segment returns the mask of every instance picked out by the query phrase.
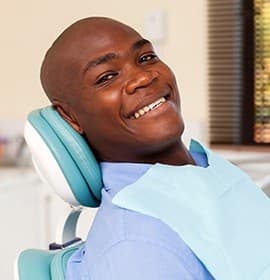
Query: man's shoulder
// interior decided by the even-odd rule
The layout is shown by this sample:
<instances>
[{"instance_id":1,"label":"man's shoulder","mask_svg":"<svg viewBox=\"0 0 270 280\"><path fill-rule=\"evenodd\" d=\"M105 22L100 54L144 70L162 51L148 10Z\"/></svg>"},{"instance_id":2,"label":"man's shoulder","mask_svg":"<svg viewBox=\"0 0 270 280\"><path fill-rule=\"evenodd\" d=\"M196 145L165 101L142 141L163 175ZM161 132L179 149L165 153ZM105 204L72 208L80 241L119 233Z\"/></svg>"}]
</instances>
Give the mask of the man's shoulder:
<instances>
[{"instance_id":1,"label":"man's shoulder","mask_svg":"<svg viewBox=\"0 0 270 280\"><path fill-rule=\"evenodd\" d=\"M89 233L86 243L87 248L92 248L92 255L99 255L106 251L110 248L123 242L132 241L141 242L142 245L146 242L151 242L152 245L163 246L170 250L177 252L181 251L186 245L178 235L167 225L158 219L137 212L124 209L112 204L110 199L104 199L98 211Z\"/></svg>"},{"instance_id":2,"label":"man's shoulder","mask_svg":"<svg viewBox=\"0 0 270 280\"><path fill-rule=\"evenodd\" d=\"M178 235L165 224L159 220L136 212L123 209L113 205L102 205L97 214L96 219L91 229L86 243L85 250L84 263L89 275L98 275L105 270L109 270L117 275L120 270L119 275L131 273L140 274L140 276L131 279L144 279L141 276L145 273L160 273L180 275L187 279L194 279L192 270L197 272L199 276L203 270L200 262L189 248ZM152 279L147 274L145 279ZM161 279L166 279L164 275ZM170 273L165 272L169 269Z\"/></svg>"},{"instance_id":3,"label":"man's shoulder","mask_svg":"<svg viewBox=\"0 0 270 280\"><path fill-rule=\"evenodd\" d=\"M194 254L179 236L168 226L158 219L132 211L121 208L111 203L110 197L105 195L102 204L98 210L87 239L81 251L69 263L70 270L77 265L79 269L88 275L94 276L94 279L111 279L109 275L100 278L100 274L113 268L116 275L118 266L122 276L124 268L127 273L135 273L134 279L142 279L142 277L135 277L137 272L144 274L146 271L151 274L157 272L171 270L177 275L185 275L185 279L194 279L191 272L195 270L200 274L203 269L201 264ZM146 279L151 279L151 277L146 275ZM167 279L165 276L160 279Z\"/></svg>"}]
</instances>

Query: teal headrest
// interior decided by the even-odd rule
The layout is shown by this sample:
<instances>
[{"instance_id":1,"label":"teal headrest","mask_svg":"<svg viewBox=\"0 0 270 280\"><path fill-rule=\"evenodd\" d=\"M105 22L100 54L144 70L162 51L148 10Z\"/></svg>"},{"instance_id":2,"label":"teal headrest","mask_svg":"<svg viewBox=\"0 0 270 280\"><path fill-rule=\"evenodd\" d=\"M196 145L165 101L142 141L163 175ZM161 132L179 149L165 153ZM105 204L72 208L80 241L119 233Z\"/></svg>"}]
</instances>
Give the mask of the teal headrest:
<instances>
[{"instance_id":1,"label":"teal headrest","mask_svg":"<svg viewBox=\"0 0 270 280\"><path fill-rule=\"evenodd\" d=\"M54 183L54 177L63 177L67 183L68 191L72 193L75 199L80 205L92 207L96 207L100 204L102 184L101 173L99 165L94 155L85 139L70 126L58 113L53 107L47 107L31 112L28 116L28 127L27 131L26 140L32 153L35 164L38 169L44 170L40 172L42 177L50 177L49 180L44 179L48 181L58 189L57 182L58 178ZM47 148L34 147L38 144L33 141L36 136L32 136L32 128L35 130L44 142ZM58 168L50 169L55 164L58 166L62 174L57 174L56 170ZM44 153L52 153L44 157ZM58 187L63 189L63 184ZM36 165L42 165L41 169ZM55 171L56 174L48 174ZM51 162L44 163L44 160ZM44 152L39 151L43 148ZM40 147L44 145L41 142ZM60 193L66 192L61 190ZM39 140L35 142L40 142Z\"/></svg>"}]
</instances>

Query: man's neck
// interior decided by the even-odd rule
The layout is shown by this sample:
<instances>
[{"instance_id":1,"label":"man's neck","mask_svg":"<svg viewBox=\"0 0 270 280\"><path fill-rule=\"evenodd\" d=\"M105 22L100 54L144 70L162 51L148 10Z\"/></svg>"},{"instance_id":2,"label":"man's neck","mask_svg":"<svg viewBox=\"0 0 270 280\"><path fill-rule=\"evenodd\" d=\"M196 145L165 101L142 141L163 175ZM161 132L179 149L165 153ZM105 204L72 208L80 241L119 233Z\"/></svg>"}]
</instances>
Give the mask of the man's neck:
<instances>
[{"instance_id":1,"label":"man's neck","mask_svg":"<svg viewBox=\"0 0 270 280\"><path fill-rule=\"evenodd\" d=\"M130 151L130 149L126 150L123 149L122 151L108 157L103 156L99 157L99 161L114 162L147 163L151 164L160 163L171 165L181 165L190 164L195 165L194 161L188 150L182 142L180 138L176 142L168 144L161 148L160 145L158 149L156 149L153 146L146 148L143 152L140 146L139 152L135 150Z\"/></svg>"},{"instance_id":2,"label":"man's neck","mask_svg":"<svg viewBox=\"0 0 270 280\"><path fill-rule=\"evenodd\" d=\"M164 150L158 153L152 154L146 158L143 159L143 162L148 163L157 163L157 162L165 164L174 165L181 165L190 164L195 165L195 163L193 159L188 150L182 142L175 144Z\"/></svg>"}]
</instances>

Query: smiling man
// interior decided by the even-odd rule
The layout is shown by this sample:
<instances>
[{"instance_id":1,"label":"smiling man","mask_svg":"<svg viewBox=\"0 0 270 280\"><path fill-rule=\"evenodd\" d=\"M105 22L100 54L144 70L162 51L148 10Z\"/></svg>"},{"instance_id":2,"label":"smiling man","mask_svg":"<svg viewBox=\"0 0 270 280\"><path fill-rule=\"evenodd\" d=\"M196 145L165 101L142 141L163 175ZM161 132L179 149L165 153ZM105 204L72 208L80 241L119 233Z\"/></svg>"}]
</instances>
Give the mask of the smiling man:
<instances>
[{"instance_id":1,"label":"smiling man","mask_svg":"<svg viewBox=\"0 0 270 280\"><path fill-rule=\"evenodd\" d=\"M112 205L112 198L126 186L137 180L156 162L173 165L194 165L207 166L207 160L204 154L187 151L181 139L184 128L180 110L180 100L175 78L171 70L155 53L152 44L130 27L111 19L94 17L78 21L65 30L57 39L47 53L41 68L41 79L44 90L53 104L61 115L76 131L85 136L101 165L104 187L102 191L102 202L90 231L85 245L70 258L67 270L67 279L85 279L98 280L121 279L138 280L151 279L190 280L213 279L203 264L179 236L168 226L158 219Z\"/></svg>"}]
</instances>

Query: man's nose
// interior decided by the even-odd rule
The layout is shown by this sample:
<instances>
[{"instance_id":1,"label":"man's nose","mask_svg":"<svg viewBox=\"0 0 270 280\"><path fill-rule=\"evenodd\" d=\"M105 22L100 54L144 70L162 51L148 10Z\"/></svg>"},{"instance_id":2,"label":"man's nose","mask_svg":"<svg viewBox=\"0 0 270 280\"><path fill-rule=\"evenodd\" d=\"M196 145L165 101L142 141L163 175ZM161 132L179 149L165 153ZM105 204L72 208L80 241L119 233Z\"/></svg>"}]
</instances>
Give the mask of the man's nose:
<instances>
[{"instance_id":1,"label":"man's nose","mask_svg":"<svg viewBox=\"0 0 270 280\"><path fill-rule=\"evenodd\" d=\"M137 89L148 87L150 85L151 85L158 76L158 72L154 71L147 71L143 70L145 71L137 71L136 73L132 73L131 77L127 83L126 86L126 91L128 94L132 94L136 92Z\"/></svg>"}]
</instances>

